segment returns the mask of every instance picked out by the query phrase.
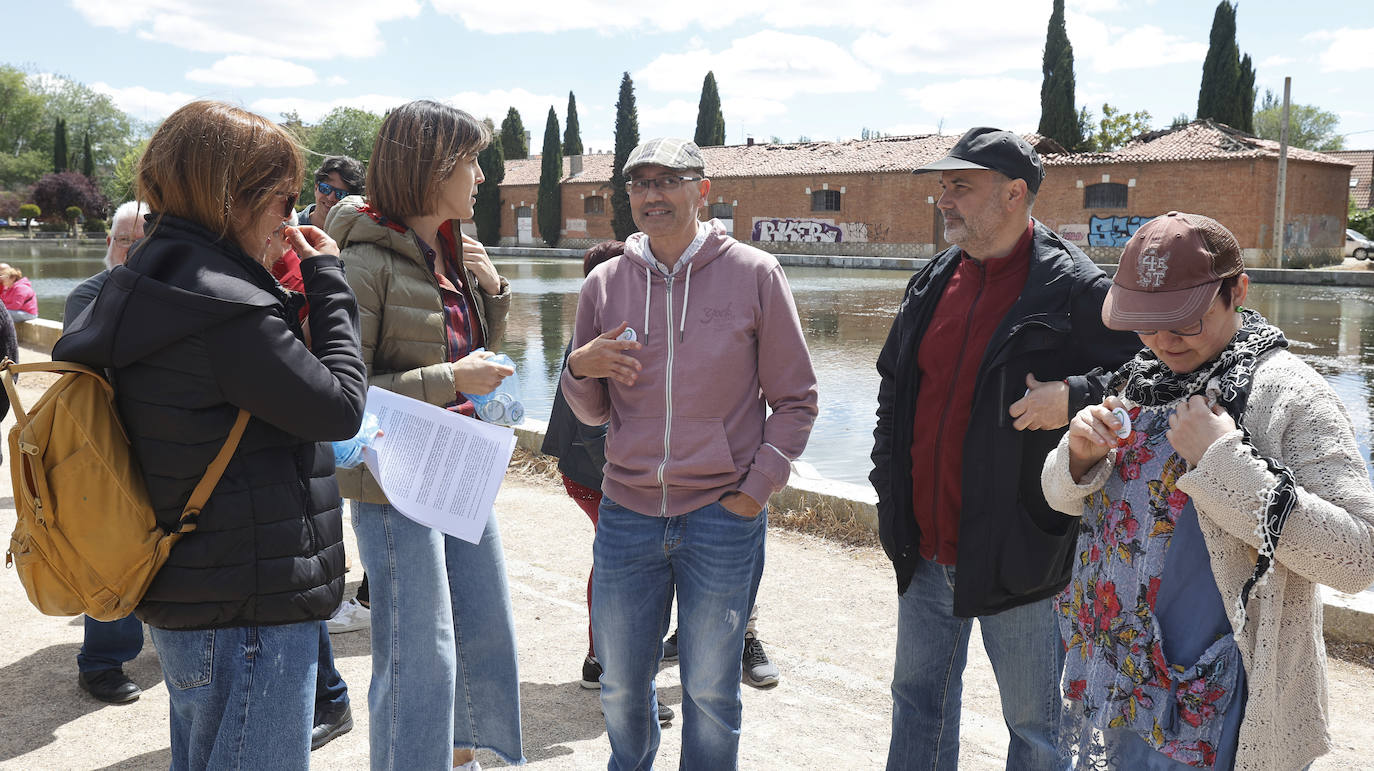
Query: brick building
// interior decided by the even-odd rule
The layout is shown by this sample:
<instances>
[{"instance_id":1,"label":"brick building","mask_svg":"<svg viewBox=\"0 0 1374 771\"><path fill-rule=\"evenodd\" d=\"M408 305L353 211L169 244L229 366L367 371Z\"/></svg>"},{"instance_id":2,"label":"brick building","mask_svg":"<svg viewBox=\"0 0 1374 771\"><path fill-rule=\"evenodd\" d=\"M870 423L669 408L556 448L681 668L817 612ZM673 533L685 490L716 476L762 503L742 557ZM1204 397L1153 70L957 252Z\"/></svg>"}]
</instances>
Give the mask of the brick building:
<instances>
[{"instance_id":1,"label":"brick building","mask_svg":"<svg viewBox=\"0 0 1374 771\"><path fill-rule=\"evenodd\" d=\"M1356 209L1365 210L1374 208L1374 184L1371 184L1371 177L1374 177L1374 150L1349 150L1347 151L1333 151L1326 154L1354 164L1349 183L1349 194L1354 200Z\"/></svg>"},{"instance_id":2,"label":"brick building","mask_svg":"<svg viewBox=\"0 0 1374 771\"><path fill-rule=\"evenodd\" d=\"M711 178L710 215L724 221L738 239L775 252L920 257L942 250L937 174L913 175L911 170L945 155L958 137L927 135L829 143L735 145L701 149ZM1253 265L1269 265L1279 145L1208 121L1198 121L1180 128L1146 133L1113 153L1066 154L1056 142L1033 134L1026 137L1044 157L1047 175L1034 208L1035 216L1100 259L1112 261L1131 233L1148 219L1173 209L1209 214L1233 229ZM1343 240L1351 163L1328 155L1289 148L1287 180L1285 253L1300 264L1338 260ZM565 158L566 175L561 182L564 224L559 245L580 247L613 237L610 206L612 154ZM537 196L539 159L508 160L502 190L502 244L542 244L533 210Z\"/></svg>"}]
</instances>

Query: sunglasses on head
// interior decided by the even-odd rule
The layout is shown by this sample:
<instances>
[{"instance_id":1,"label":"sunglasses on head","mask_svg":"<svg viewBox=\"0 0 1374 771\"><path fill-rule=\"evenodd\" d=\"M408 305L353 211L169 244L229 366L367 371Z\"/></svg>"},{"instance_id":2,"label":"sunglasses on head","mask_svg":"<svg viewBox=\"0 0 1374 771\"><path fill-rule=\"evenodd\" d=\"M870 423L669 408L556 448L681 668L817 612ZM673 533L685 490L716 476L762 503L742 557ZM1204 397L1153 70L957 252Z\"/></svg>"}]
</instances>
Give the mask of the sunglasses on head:
<instances>
[{"instance_id":1,"label":"sunglasses on head","mask_svg":"<svg viewBox=\"0 0 1374 771\"><path fill-rule=\"evenodd\" d=\"M317 188L320 193L327 196L332 195L337 201L351 194L350 191L341 188L335 187L326 182L317 182Z\"/></svg>"}]
</instances>

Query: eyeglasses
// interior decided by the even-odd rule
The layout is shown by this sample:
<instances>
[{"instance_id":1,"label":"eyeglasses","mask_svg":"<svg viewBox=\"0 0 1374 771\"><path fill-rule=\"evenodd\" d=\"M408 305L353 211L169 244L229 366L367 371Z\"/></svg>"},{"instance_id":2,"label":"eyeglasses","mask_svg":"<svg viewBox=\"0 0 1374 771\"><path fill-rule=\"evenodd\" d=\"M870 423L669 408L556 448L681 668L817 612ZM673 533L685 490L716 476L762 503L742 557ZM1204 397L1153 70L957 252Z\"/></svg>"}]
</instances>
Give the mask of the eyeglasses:
<instances>
[{"instance_id":1,"label":"eyeglasses","mask_svg":"<svg viewBox=\"0 0 1374 771\"><path fill-rule=\"evenodd\" d=\"M1170 329L1168 333L1181 337L1188 337L1200 335L1203 330L1203 321L1200 317L1197 322L1181 330ZM1131 330L1136 334L1142 336L1149 336L1158 334L1159 330Z\"/></svg>"},{"instance_id":2,"label":"eyeglasses","mask_svg":"<svg viewBox=\"0 0 1374 771\"><path fill-rule=\"evenodd\" d=\"M136 239L131 236L120 236L112 239L114 243L123 248L127 248L133 244Z\"/></svg>"},{"instance_id":3,"label":"eyeglasses","mask_svg":"<svg viewBox=\"0 0 1374 771\"><path fill-rule=\"evenodd\" d=\"M284 219L289 219L294 211L294 208L300 194L294 192L290 193L277 192L272 195L279 196L284 196L286 200L281 215Z\"/></svg>"},{"instance_id":4,"label":"eyeglasses","mask_svg":"<svg viewBox=\"0 0 1374 771\"><path fill-rule=\"evenodd\" d=\"M327 196L332 195L336 201L340 200L344 197L351 195L350 191L341 188L335 187L326 182L317 182L317 188L320 193Z\"/></svg>"},{"instance_id":5,"label":"eyeglasses","mask_svg":"<svg viewBox=\"0 0 1374 771\"><path fill-rule=\"evenodd\" d=\"M627 192L634 194L647 194L649 190L655 187L665 192L672 192L676 190L683 184L688 182L701 181L703 177L695 176L671 175L654 178L642 178L627 180L625 184Z\"/></svg>"}]
</instances>

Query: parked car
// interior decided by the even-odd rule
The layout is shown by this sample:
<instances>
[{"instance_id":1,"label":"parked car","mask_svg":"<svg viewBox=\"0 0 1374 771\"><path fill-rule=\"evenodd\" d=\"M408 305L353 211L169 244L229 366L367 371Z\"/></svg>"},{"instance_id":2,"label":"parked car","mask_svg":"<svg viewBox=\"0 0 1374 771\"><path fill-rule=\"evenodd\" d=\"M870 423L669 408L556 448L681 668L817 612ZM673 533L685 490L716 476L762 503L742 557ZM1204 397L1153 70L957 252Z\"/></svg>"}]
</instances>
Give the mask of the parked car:
<instances>
[{"instance_id":1,"label":"parked car","mask_svg":"<svg viewBox=\"0 0 1374 771\"><path fill-rule=\"evenodd\" d=\"M1352 229L1347 229L1344 251L1344 256L1364 260L1374 257L1374 242L1360 233Z\"/></svg>"}]
</instances>

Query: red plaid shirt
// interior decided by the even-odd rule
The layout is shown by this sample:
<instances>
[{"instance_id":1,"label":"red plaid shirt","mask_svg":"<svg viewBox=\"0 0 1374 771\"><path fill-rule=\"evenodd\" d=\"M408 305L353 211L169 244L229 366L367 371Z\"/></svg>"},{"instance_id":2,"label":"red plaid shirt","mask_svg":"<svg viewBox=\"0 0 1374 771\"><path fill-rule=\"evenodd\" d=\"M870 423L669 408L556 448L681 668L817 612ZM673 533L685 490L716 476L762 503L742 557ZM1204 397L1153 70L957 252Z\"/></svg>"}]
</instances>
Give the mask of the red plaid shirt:
<instances>
[{"instance_id":1,"label":"red plaid shirt","mask_svg":"<svg viewBox=\"0 0 1374 771\"><path fill-rule=\"evenodd\" d=\"M463 279L459 242L455 237L451 220L439 228L440 252L418 238L428 266L433 273L439 286L443 309L448 357L450 362L456 362L484 344L481 327L472 317L474 303L471 293L472 289ZM457 393L455 401L444 407L471 417L475 414L475 407L462 393Z\"/></svg>"}]
</instances>

